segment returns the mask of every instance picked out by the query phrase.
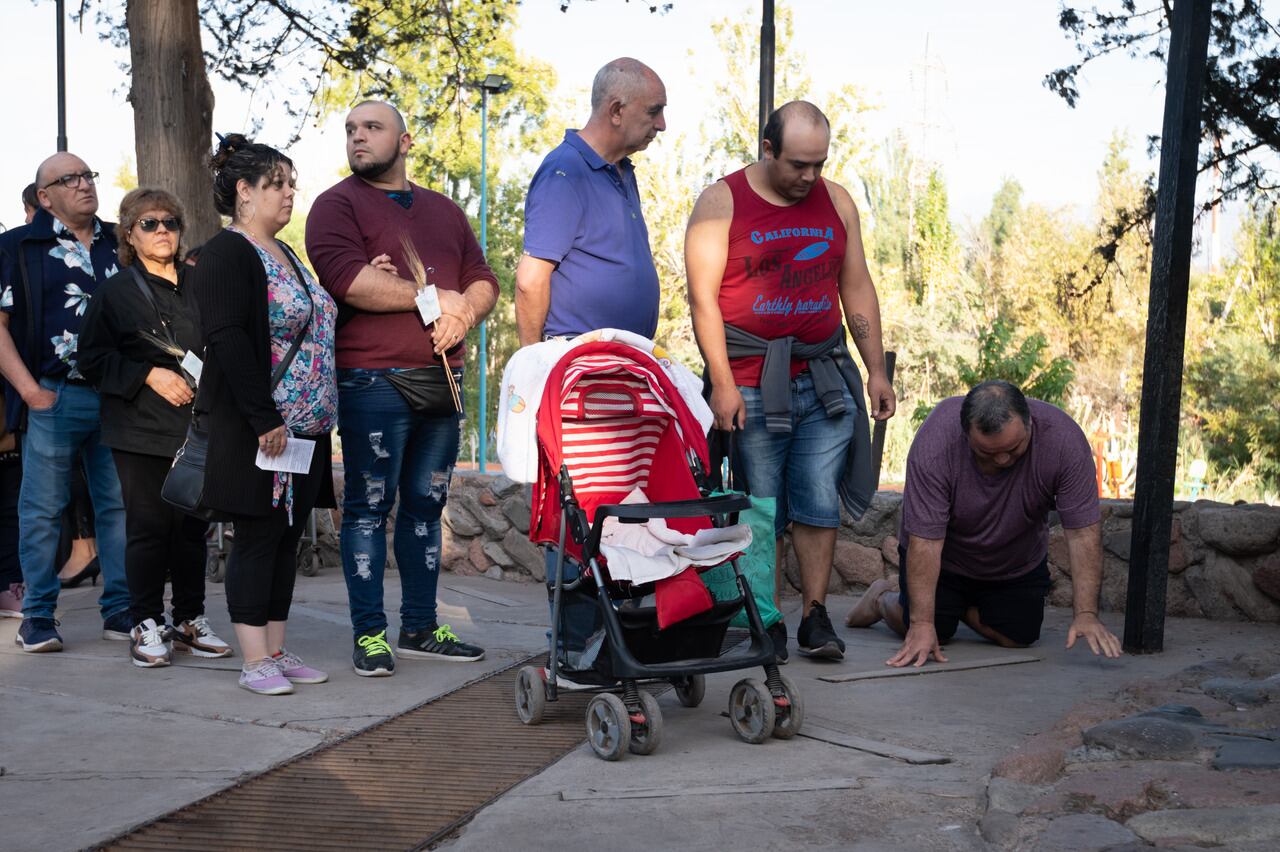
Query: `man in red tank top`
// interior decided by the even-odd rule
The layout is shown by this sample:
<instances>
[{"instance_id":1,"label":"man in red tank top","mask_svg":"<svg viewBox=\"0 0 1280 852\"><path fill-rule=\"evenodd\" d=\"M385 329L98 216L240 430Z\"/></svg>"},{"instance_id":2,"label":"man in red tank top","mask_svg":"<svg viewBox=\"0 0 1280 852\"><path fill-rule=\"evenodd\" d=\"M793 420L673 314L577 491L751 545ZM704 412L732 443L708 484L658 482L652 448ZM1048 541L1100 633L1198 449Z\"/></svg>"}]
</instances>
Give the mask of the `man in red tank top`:
<instances>
[{"instance_id":1,"label":"man in red tank top","mask_svg":"<svg viewBox=\"0 0 1280 852\"><path fill-rule=\"evenodd\" d=\"M878 298L864 258L857 208L846 189L821 177L830 141L829 122L818 108L802 100L782 106L769 117L764 130L763 159L711 185L698 199L686 233L686 269L693 325L712 386L711 404L717 428L736 432L734 464L755 496L776 498L779 563L782 533L790 521L805 603L797 638L802 654L841 660L845 646L834 631L824 605L840 518L842 476L846 476L856 435L865 434L867 406L861 399L861 378L848 355L842 327L846 322L865 366L871 414L879 421L893 416L897 401L885 373ZM781 660L785 660L785 625L770 628Z\"/></svg>"}]
</instances>

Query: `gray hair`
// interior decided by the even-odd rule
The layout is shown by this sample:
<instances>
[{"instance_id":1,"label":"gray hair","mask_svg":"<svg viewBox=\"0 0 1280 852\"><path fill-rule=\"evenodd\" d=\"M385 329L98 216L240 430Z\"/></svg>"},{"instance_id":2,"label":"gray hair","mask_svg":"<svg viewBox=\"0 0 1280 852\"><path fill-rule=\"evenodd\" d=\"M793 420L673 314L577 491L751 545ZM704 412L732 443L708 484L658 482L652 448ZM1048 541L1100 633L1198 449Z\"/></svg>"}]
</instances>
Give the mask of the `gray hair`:
<instances>
[{"instance_id":1,"label":"gray hair","mask_svg":"<svg viewBox=\"0 0 1280 852\"><path fill-rule=\"evenodd\" d=\"M996 435L1015 416L1019 417L1025 425L1030 426L1030 411L1026 398L1019 388L1009 382L1001 380L990 380L978 384L969 391L962 404L960 417L963 431L968 435L972 426L976 426L982 435Z\"/></svg>"},{"instance_id":2,"label":"gray hair","mask_svg":"<svg viewBox=\"0 0 1280 852\"><path fill-rule=\"evenodd\" d=\"M642 89L650 77L657 78L656 73L642 62L632 58L624 57L613 60L602 67L594 77L591 94L591 107L593 114L606 107L612 100L616 98L626 103Z\"/></svg>"}]
</instances>

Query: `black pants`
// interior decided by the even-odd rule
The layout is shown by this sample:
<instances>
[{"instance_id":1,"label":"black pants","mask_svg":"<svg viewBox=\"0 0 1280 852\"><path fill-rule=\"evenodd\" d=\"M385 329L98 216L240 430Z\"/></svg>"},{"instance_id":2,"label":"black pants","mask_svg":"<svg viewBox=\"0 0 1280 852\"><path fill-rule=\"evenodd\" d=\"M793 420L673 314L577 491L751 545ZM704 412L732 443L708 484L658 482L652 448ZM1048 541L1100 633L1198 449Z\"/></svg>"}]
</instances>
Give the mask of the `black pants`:
<instances>
[{"instance_id":1,"label":"black pants","mask_svg":"<svg viewBox=\"0 0 1280 852\"><path fill-rule=\"evenodd\" d=\"M135 624L151 618L158 624L164 624L164 589L167 574L172 584L172 612L174 625L204 614L205 584L206 522L182 512L162 499L160 490L173 460L167 456L157 456L113 450L126 513L126 577L131 599L131 616Z\"/></svg>"},{"instance_id":2,"label":"black pants","mask_svg":"<svg viewBox=\"0 0 1280 852\"><path fill-rule=\"evenodd\" d=\"M20 454L16 451L0 454L0 591L7 591L11 584L23 582L19 554L19 540L17 507L22 478L22 466Z\"/></svg>"},{"instance_id":3,"label":"black pants","mask_svg":"<svg viewBox=\"0 0 1280 852\"><path fill-rule=\"evenodd\" d=\"M59 571L70 557L73 540L95 539L95 522L92 502L82 462L78 459L73 462L69 503L64 510L58 547L55 558L55 566Z\"/></svg>"},{"instance_id":4,"label":"black pants","mask_svg":"<svg viewBox=\"0 0 1280 852\"><path fill-rule=\"evenodd\" d=\"M315 473L324 468L319 459L320 452L329 452L328 440L317 442L311 475L294 475L293 525L289 524L283 496L278 507L265 516L237 516L233 518L234 534L231 552L228 558L225 588L230 619L233 623L261 627L269 621L287 621L297 570L297 545L319 493L320 479Z\"/></svg>"},{"instance_id":5,"label":"black pants","mask_svg":"<svg viewBox=\"0 0 1280 852\"><path fill-rule=\"evenodd\" d=\"M934 621L939 643L946 643L954 636L959 623L970 608L976 608L980 622L1018 645L1030 645L1037 641L1040 635L1046 598L1050 590L1050 576L1046 558L1031 571L1012 579L987 581L972 579L942 569L935 594ZM907 547L902 543L899 548L899 573L900 599L905 623L910 624L907 571Z\"/></svg>"}]
</instances>

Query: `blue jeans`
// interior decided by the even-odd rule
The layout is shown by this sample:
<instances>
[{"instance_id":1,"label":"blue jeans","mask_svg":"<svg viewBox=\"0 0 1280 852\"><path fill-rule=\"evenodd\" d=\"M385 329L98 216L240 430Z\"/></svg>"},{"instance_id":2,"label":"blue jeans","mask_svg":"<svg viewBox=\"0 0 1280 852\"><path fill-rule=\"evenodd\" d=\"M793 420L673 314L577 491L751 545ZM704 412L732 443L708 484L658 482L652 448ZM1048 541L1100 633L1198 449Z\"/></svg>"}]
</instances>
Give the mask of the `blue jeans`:
<instances>
[{"instance_id":1,"label":"blue jeans","mask_svg":"<svg viewBox=\"0 0 1280 852\"><path fill-rule=\"evenodd\" d=\"M562 591L561 602L561 620L559 649L562 653L561 658L576 666L577 659L586 648L589 639L602 625L602 616L595 598L596 588L594 579L588 579L573 592ZM550 613L554 618L554 589L557 559L557 547L546 547L545 552L545 572ZM566 555L563 567L564 583L571 583L580 576L581 567L577 561ZM547 636L550 641L552 631L548 631Z\"/></svg>"},{"instance_id":2,"label":"blue jeans","mask_svg":"<svg viewBox=\"0 0 1280 852\"><path fill-rule=\"evenodd\" d=\"M18 505L20 539L19 551L26 587L23 605L25 617L54 618L60 587L56 557L63 511L69 501L72 469L78 458L82 459L95 516L95 531L103 582L99 605L104 620L131 607L124 567L126 533L123 500L111 450L100 443L100 411L98 394L89 387L42 379L39 385L58 394L53 406L44 410L31 410L22 444L23 476Z\"/></svg>"},{"instance_id":3,"label":"blue jeans","mask_svg":"<svg viewBox=\"0 0 1280 852\"><path fill-rule=\"evenodd\" d=\"M754 497L776 497L775 533L780 537L789 520L818 528L838 528L841 520L838 484L844 469L853 433L853 419L858 410L846 386L841 389L847 413L830 418L816 393L810 373L804 372L791 381L791 432L767 432L760 388L740 387L746 410L746 427L736 434L735 461Z\"/></svg>"},{"instance_id":4,"label":"blue jeans","mask_svg":"<svg viewBox=\"0 0 1280 852\"><path fill-rule=\"evenodd\" d=\"M385 522L399 490L399 502L393 545L402 586L401 628L415 633L436 623L436 597L441 558L440 523L459 446L459 414L432 416L414 413L397 390L383 377L387 370L345 369L338 371L339 403L339 426L344 464L344 490L341 547L353 628L356 634L385 629L387 622L383 607L383 581L386 558Z\"/></svg>"}]
</instances>

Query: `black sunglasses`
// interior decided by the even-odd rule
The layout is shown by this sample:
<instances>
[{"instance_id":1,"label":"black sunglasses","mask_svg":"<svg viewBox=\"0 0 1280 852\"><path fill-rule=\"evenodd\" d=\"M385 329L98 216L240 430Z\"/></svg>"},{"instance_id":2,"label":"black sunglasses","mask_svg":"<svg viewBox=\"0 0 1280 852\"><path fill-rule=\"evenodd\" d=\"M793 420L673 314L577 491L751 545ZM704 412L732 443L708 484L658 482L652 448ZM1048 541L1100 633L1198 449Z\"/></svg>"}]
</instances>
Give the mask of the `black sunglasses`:
<instances>
[{"instance_id":1,"label":"black sunglasses","mask_svg":"<svg viewBox=\"0 0 1280 852\"><path fill-rule=\"evenodd\" d=\"M162 219L150 218L146 218L138 219L135 224L144 232L149 233L155 232L159 225L163 225L166 230L170 232L176 232L181 230L183 225L181 219L174 217L167 217Z\"/></svg>"}]
</instances>

